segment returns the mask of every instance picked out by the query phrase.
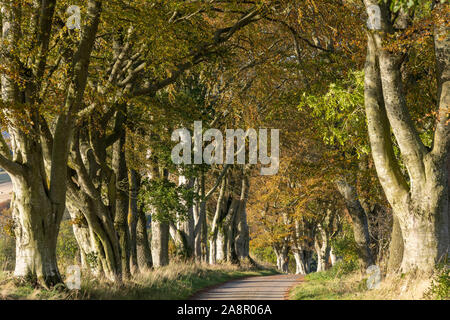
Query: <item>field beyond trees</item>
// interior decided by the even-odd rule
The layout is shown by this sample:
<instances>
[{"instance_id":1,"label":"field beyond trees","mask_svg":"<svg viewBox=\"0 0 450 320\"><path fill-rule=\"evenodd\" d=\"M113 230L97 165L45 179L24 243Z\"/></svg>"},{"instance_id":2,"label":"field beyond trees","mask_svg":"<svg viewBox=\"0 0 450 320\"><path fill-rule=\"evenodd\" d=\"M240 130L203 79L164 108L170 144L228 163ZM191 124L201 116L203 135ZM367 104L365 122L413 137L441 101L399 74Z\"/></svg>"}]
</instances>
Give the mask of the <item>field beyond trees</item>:
<instances>
[{"instance_id":1,"label":"field beyond trees","mask_svg":"<svg viewBox=\"0 0 450 320\"><path fill-rule=\"evenodd\" d=\"M0 0L0 247L1 297L20 299L174 299L185 298L202 287L239 276L269 272L258 269L261 264L274 266L278 272L305 275L305 281L292 290L292 299L448 299L450 238L450 0L133 0Z\"/></svg>"}]
</instances>

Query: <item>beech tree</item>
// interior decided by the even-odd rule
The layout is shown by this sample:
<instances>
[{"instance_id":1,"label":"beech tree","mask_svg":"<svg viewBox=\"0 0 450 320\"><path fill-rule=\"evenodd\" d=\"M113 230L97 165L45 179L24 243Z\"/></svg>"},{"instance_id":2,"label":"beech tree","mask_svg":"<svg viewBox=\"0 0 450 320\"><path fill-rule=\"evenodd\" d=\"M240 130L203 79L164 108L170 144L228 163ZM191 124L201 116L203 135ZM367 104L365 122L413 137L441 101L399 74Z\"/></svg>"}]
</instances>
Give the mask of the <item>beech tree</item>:
<instances>
[{"instance_id":1,"label":"beech tree","mask_svg":"<svg viewBox=\"0 0 450 320\"><path fill-rule=\"evenodd\" d=\"M83 99L87 82L89 65L99 24L103 1L87 1L87 13L86 20L80 31L69 31L63 27L65 22L55 15L62 8L56 6L56 1L1 1L2 31L1 62L2 120L11 136L12 146L12 156L7 149L3 148L0 156L0 165L12 176L14 195L13 206L16 240L16 258L15 275L19 277L30 276L46 287L60 283L61 279L56 260L56 241L65 206L68 155L71 136L77 115L84 108ZM57 75L59 83L55 84L53 76L54 68L64 72ZM55 59L53 54L59 51L59 57Z\"/></svg>"},{"instance_id":2,"label":"beech tree","mask_svg":"<svg viewBox=\"0 0 450 320\"><path fill-rule=\"evenodd\" d=\"M80 9L80 26L67 24L69 0L1 0L0 80L1 104L0 166L10 174L13 184L12 214L16 243L15 275L49 288L62 282L55 253L62 215L68 211L79 248L82 267L96 276L116 282L129 279L133 274L169 264L170 237L175 245L177 255L187 260L212 263L252 261L249 248L271 247L279 270L288 273L290 254L296 259L296 273L310 273L314 256L320 272L337 262L333 246L341 224L351 220L351 250L356 247L362 267L384 262L385 234L391 230L388 272L432 271L436 264L446 259L450 245L449 188L449 6L443 1L284 1L212 1L85 0L75 1ZM281 159L279 175L264 177L255 175L259 165L202 164L176 165L170 161L171 132L182 127L192 129L193 120L204 121L203 128L281 128ZM368 15L368 26L361 23ZM2 132L9 132L10 142Z\"/></svg>"},{"instance_id":3,"label":"beech tree","mask_svg":"<svg viewBox=\"0 0 450 320\"><path fill-rule=\"evenodd\" d=\"M380 181L402 232L404 249L401 270L405 272L416 270L431 271L438 262L445 258L449 249L449 237L448 176L447 167L449 144L448 108L449 104L449 61L448 48L449 44L448 27L448 6L436 2L433 12L435 16L433 22L434 50L436 59L437 103L437 116L433 142L430 148L426 147L419 136L409 113L400 69L406 53L390 48L386 44L392 36L401 35L410 24L412 12L402 8L395 12L385 4L374 1L364 1L370 19L374 19L374 8L379 8L379 24L368 32L368 45L365 72L365 106L372 154ZM391 129L397 142L403 162L407 169L407 178L401 173L398 161L395 156L390 136Z\"/></svg>"}]
</instances>

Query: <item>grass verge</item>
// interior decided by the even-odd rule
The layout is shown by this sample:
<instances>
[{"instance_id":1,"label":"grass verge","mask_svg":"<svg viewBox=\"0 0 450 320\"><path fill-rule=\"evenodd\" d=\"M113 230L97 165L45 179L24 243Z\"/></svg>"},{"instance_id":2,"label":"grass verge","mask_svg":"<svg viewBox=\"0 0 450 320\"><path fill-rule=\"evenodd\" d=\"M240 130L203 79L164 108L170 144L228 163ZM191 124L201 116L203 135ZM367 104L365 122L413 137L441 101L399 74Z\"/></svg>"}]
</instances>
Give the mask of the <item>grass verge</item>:
<instances>
[{"instance_id":1,"label":"grass verge","mask_svg":"<svg viewBox=\"0 0 450 320\"><path fill-rule=\"evenodd\" d=\"M365 281L358 274L354 274L336 277L334 273L329 271L323 271L325 272L312 273L305 276L305 280L291 290L289 296L290 300L346 300L355 299L360 293L364 291Z\"/></svg>"},{"instance_id":2,"label":"grass verge","mask_svg":"<svg viewBox=\"0 0 450 320\"><path fill-rule=\"evenodd\" d=\"M112 284L106 281L83 276L81 290L68 292L51 291L33 288L33 286L17 284L11 279L4 279L0 284L0 299L46 299L57 300L61 299L124 300L178 300L187 299L201 289L235 279L251 276L269 275L277 273L269 269L261 270L224 264L213 266L205 264L197 264L173 263L168 266L142 274L120 284Z\"/></svg>"},{"instance_id":3,"label":"grass verge","mask_svg":"<svg viewBox=\"0 0 450 320\"><path fill-rule=\"evenodd\" d=\"M434 275L424 275L419 272L415 273L391 276L383 279L377 289L368 290L367 285L367 275L358 271L354 271L344 274L338 274L335 267L327 271L309 274L305 276L305 280L290 291L289 296L290 300L421 300L425 299L430 300L450 300L449 289L450 287L448 273L448 269L442 270L437 270Z\"/></svg>"}]
</instances>

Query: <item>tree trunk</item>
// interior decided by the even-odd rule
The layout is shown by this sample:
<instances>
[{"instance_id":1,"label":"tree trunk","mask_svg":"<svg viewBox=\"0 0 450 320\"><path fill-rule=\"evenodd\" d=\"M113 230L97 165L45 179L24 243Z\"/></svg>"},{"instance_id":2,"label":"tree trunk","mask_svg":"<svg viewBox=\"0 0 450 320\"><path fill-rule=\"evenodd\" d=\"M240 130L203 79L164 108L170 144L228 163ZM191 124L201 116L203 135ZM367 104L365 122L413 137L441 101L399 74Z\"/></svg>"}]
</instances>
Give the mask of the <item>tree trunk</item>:
<instances>
[{"instance_id":1,"label":"tree trunk","mask_svg":"<svg viewBox=\"0 0 450 320\"><path fill-rule=\"evenodd\" d=\"M101 269L97 263L93 261L98 254L96 247L95 242L92 242L93 236L85 218L80 210L73 206L68 198L66 206L71 218L72 228L79 248L81 261L81 266L84 272L91 272L95 276L100 276L101 272Z\"/></svg>"},{"instance_id":2,"label":"tree trunk","mask_svg":"<svg viewBox=\"0 0 450 320\"><path fill-rule=\"evenodd\" d=\"M296 274L305 275L309 272L307 264L308 264L307 259L306 261L307 258L304 251L302 250L293 250L293 254L296 262Z\"/></svg>"},{"instance_id":3,"label":"tree trunk","mask_svg":"<svg viewBox=\"0 0 450 320\"><path fill-rule=\"evenodd\" d=\"M358 198L358 196L354 186L349 184L345 179L339 179L336 183L338 189L345 201L349 213L352 220L355 241L357 246L359 258L364 269L373 264L374 264L374 258L370 249L370 240L367 216Z\"/></svg>"},{"instance_id":4,"label":"tree trunk","mask_svg":"<svg viewBox=\"0 0 450 320\"><path fill-rule=\"evenodd\" d=\"M221 183L220 190L216 205L216 208L213 220L211 224L210 245L209 264L215 264L226 256L226 254L223 250L223 242L218 240L219 234L222 227L223 221L227 214L224 211L225 207L224 198L226 186L226 179L224 178Z\"/></svg>"},{"instance_id":5,"label":"tree trunk","mask_svg":"<svg viewBox=\"0 0 450 320\"><path fill-rule=\"evenodd\" d=\"M197 214L195 221L195 257L197 261L206 261L206 252L205 241L207 240L205 236L208 232L208 227L206 224L206 216L205 179L205 175L203 171L201 174L199 183L200 197L199 201L197 203L197 210L194 210L194 214L196 211L198 215Z\"/></svg>"},{"instance_id":6,"label":"tree trunk","mask_svg":"<svg viewBox=\"0 0 450 320\"><path fill-rule=\"evenodd\" d=\"M248 177L244 174L242 178L242 182L240 202L237 213L236 221L237 225L236 229L237 235L235 243L237 255L240 260L250 259L249 252L249 228L247 222L247 218L246 205L248 197L249 190L249 186Z\"/></svg>"},{"instance_id":7,"label":"tree trunk","mask_svg":"<svg viewBox=\"0 0 450 320\"><path fill-rule=\"evenodd\" d=\"M217 263L217 237L216 235L215 239L210 239L209 242L209 264L212 265L213 265Z\"/></svg>"},{"instance_id":8,"label":"tree trunk","mask_svg":"<svg viewBox=\"0 0 450 320\"><path fill-rule=\"evenodd\" d=\"M205 261L206 255L204 242L205 240L205 234L207 233L206 216L206 201L202 200L204 197L204 177L200 180L202 180L200 188L201 189L200 194L200 200L195 202L193 210L194 216L194 223L195 227L194 232L195 241L194 246L195 259L200 262Z\"/></svg>"},{"instance_id":9,"label":"tree trunk","mask_svg":"<svg viewBox=\"0 0 450 320\"><path fill-rule=\"evenodd\" d=\"M322 250L321 250L320 246L316 248L317 260L317 267L316 272L326 271L326 253Z\"/></svg>"},{"instance_id":10,"label":"tree trunk","mask_svg":"<svg viewBox=\"0 0 450 320\"><path fill-rule=\"evenodd\" d=\"M144 211L140 208L138 218L136 234L137 258L137 260L140 272L145 272L152 268L153 265L152 260L152 255L149 242L147 230L147 219Z\"/></svg>"},{"instance_id":11,"label":"tree trunk","mask_svg":"<svg viewBox=\"0 0 450 320\"><path fill-rule=\"evenodd\" d=\"M216 241L215 239L216 245L216 259L214 259L218 262L225 262L227 259L228 254L227 249L226 233L225 232L223 228L223 226L219 226Z\"/></svg>"},{"instance_id":12,"label":"tree trunk","mask_svg":"<svg viewBox=\"0 0 450 320\"><path fill-rule=\"evenodd\" d=\"M194 231L195 241L195 257L197 261L201 261L206 262L208 256L207 247L208 229L206 213L206 200L205 179L205 175L202 171L200 179L199 178L197 182L197 188L199 192L200 199L194 203L194 221L195 227Z\"/></svg>"},{"instance_id":13,"label":"tree trunk","mask_svg":"<svg viewBox=\"0 0 450 320\"><path fill-rule=\"evenodd\" d=\"M236 250L235 240L236 236L236 212L239 208L240 201L234 197L233 190L234 183L230 182L229 185L231 190L229 195L224 199L222 204L216 208L215 218L218 218L213 221L212 232L212 240L216 242L216 261L227 261L233 263L238 263L239 261ZM224 182L221 191L225 192L225 184Z\"/></svg>"},{"instance_id":14,"label":"tree trunk","mask_svg":"<svg viewBox=\"0 0 450 320\"><path fill-rule=\"evenodd\" d=\"M2 117L7 121L12 143L12 156L9 149L0 148L0 166L6 170L12 178L14 196L13 211L16 239L16 260L15 275L35 280L47 288L62 282L56 260L56 244L60 225L65 209L67 170L67 162L71 137L75 121L75 117L81 106L87 81L90 57L98 28L102 3L89 1L86 19L82 32L83 36L80 40L74 54L70 59L69 71L62 87L66 88L66 94L63 105L58 105L57 109L64 110L54 118L56 123L51 133L44 114L40 113L41 105L40 96L46 69L56 1L45 1L39 10L32 10L32 19L36 22L35 29L30 25L22 30L23 20L30 16L24 6L1 3L2 21L0 64L2 65L1 80ZM21 54L36 57L25 63L17 52L20 43L30 35L30 29L34 40ZM18 113L9 107L22 106Z\"/></svg>"},{"instance_id":15,"label":"tree trunk","mask_svg":"<svg viewBox=\"0 0 450 320\"><path fill-rule=\"evenodd\" d=\"M312 272L313 255L313 251L309 250L305 250L307 251L304 251L305 259L304 258L306 271L307 274Z\"/></svg>"},{"instance_id":16,"label":"tree trunk","mask_svg":"<svg viewBox=\"0 0 450 320\"><path fill-rule=\"evenodd\" d=\"M200 261L207 263L208 261L209 256L208 247L208 224L207 226L206 212L205 215L203 217L201 232L201 254L202 260ZM205 202L205 206L206 208L206 204Z\"/></svg>"},{"instance_id":17,"label":"tree trunk","mask_svg":"<svg viewBox=\"0 0 450 320\"><path fill-rule=\"evenodd\" d=\"M332 247L330 249L330 258L331 266L334 266L335 265L337 261L337 257Z\"/></svg>"},{"instance_id":18,"label":"tree trunk","mask_svg":"<svg viewBox=\"0 0 450 320\"><path fill-rule=\"evenodd\" d=\"M390 274L394 274L400 269L403 258L404 246L401 228L397 217L393 216L393 223L390 243L389 248L389 256L387 268L387 272Z\"/></svg>"},{"instance_id":19,"label":"tree trunk","mask_svg":"<svg viewBox=\"0 0 450 320\"><path fill-rule=\"evenodd\" d=\"M420 198L416 198L419 203L412 201L411 207L410 211L403 211L399 216L400 225L404 242L404 250L401 269L405 272L418 269L431 272L436 264L444 260L448 251L448 231L447 224L448 224L446 211L442 209L444 197L438 193L433 193L425 192ZM431 198L436 197L436 199L431 199L425 202L426 196ZM431 192L437 190L433 188ZM447 206L447 200L445 200Z\"/></svg>"},{"instance_id":20,"label":"tree trunk","mask_svg":"<svg viewBox=\"0 0 450 320\"><path fill-rule=\"evenodd\" d=\"M112 219L108 210L99 199L92 199L83 192L77 189L73 183L69 183L67 199L67 207L74 224L74 231L77 241L79 247L86 259L83 267L88 269L96 276L102 276L111 281L117 281L121 279L122 274L119 243Z\"/></svg>"},{"instance_id":21,"label":"tree trunk","mask_svg":"<svg viewBox=\"0 0 450 320\"><path fill-rule=\"evenodd\" d=\"M140 179L139 174L136 170L132 169L130 172L130 180L131 184L130 189L130 208L129 223L130 245L130 270L134 275L139 269L137 254L137 225L139 217L138 197L139 191Z\"/></svg>"},{"instance_id":22,"label":"tree trunk","mask_svg":"<svg viewBox=\"0 0 450 320\"><path fill-rule=\"evenodd\" d=\"M236 238L236 216L239 209L239 201L233 198L232 205L230 206L230 210L223 224L224 233L225 235L226 244L227 258L226 256L227 261L232 263L236 265L239 261L236 250L236 246L235 242Z\"/></svg>"},{"instance_id":23,"label":"tree trunk","mask_svg":"<svg viewBox=\"0 0 450 320\"><path fill-rule=\"evenodd\" d=\"M88 126L82 126L75 131L71 149L71 162L75 170L70 170L72 179L68 179L68 192L66 201L72 217L77 216L87 224L90 234L90 242L96 250L90 253L90 266L94 275L98 271L111 281L120 281L122 277L122 267L124 266L118 233L119 226L123 223L124 216L128 210L128 192L118 189L120 185L117 181L117 176L114 171L108 167L105 141L96 136L90 137ZM113 165L117 173L125 168L124 164L119 164L117 149L113 154ZM117 113L115 126L121 128L123 117ZM128 230L127 219L125 215L126 232ZM120 172L121 179L124 173ZM79 247L86 246L81 243ZM91 145L96 146L95 150ZM127 268L129 272L129 262ZM126 239L122 236L121 240Z\"/></svg>"},{"instance_id":24,"label":"tree trunk","mask_svg":"<svg viewBox=\"0 0 450 320\"><path fill-rule=\"evenodd\" d=\"M160 222L152 218L152 223L151 221L152 229L151 249L153 266L156 267L160 267L165 266L169 264L169 254L168 250L169 236L169 224L166 222Z\"/></svg>"},{"instance_id":25,"label":"tree trunk","mask_svg":"<svg viewBox=\"0 0 450 320\"><path fill-rule=\"evenodd\" d=\"M436 264L448 255L449 245L448 223L449 218L447 161L450 139L448 121L449 117L448 113L450 80L450 57L448 53L449 38L447 26L441 25L435 27L435 50L437 66L438 100L439 110L432 151L428 150L423 144L413 124L407 108L400 70L401 57L385 49L383 43L385 35L393 32L392 23L389 19L390 13L386 6L381 5L382 33L374 32L368 34L368 48L365 71L365 103L372 154L379 178L387 198L393 209L393 213L398 219L404 242L404 249L401 270L405 272L420 270L424 272L432 272ZM404 164L407 168L410 184L408 185L400 169L392 147L391 136L391 128L397 141ZM374 0L364 0L366 7L379 4ZM437 5L437 10L443 5Z\"/></svg>"},{"instance_id":26,"label":"tree trunk","mask_svg":"<svg viewBox=\"0 0 450 320\"><path fill-rule=\"evenodd\" d=\"M14 198L12 202L12 210L15 229L16 247L16 262L14 276L37 282L48 288L62 282L56 259L56 249L57 237L59 230L59 223L54 221L53 218L51 201L45 196L45 192L39 180L39 176L22 179L12 176Z\"/></svg>"},{"instance_id":27,"label":"tree trunk","mask_svg":"<svg viewBox=\"0 0 450 320\"><path fill-rule=\"evenodd\" d=\"M295 229L293 233L292 244L291 249L293 253L294 257L296 261L296 274L306 274L310 272L310 268L312 256L310 248L312 247L310 238L313 238L312 233L312 228L311 224L307 221L303 220L295 220Z\"/></svg>"},{"instance_id":28,"label":"tree trunk","mask_svg":"<svg viewBox=\"0 0 450 320\"><path fill-rule=\"evenodd\" d=\"M195 248L195 239L194 235L195 227L194 217L193 206L189 206L187 216L184 220L180 215L177 215L177 220L176 224L172 223L170 225L170 234L174 242L177 249L177 254L181 256L186 259L190 259L194 256ZM184 176L179 176L179 181L178 185L182 186L188 190L193 188L194 186L195 179L188 179Z\"/></svg>"},{"instance_id":29,"label":"tree trunk","mask_svg":"<svg viewBox=\"0 0 450 320\"><path fill-rule=\"evenodd\" d=\"M289 272L289 254L288 256L289 251L289 247L286 240L285 239L283 244L275 244L273 247L275 254L277 258L277 268L280 272L287 273Z\"/></svg>"},{"instance_id":30,"label":"tree trunk","mask_svg":"<svg viewBox=\"0 0 450 320\"><path fill-rule=\"evenodd\" d=\"M141 183L141 175L136 171L131 169L131 181L132 185L131 190L131 201L132 223L130 227L131 233L130 239L132 251L132 265L135 269L137 268L141 273L150 270L152 267L152 258L148 236L147 229L148 224L146 216L143 209L138 206L137 199Z\"/></svg>"}]
</instances>

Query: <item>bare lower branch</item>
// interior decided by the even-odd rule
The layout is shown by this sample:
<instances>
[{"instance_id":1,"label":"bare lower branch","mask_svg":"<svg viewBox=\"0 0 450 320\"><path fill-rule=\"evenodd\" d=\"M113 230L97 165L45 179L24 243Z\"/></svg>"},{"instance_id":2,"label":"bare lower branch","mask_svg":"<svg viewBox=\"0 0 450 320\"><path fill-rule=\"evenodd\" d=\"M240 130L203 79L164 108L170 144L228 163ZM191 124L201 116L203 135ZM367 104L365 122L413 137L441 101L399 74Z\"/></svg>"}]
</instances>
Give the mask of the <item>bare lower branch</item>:
<instances>
[{"instance_id":1,"label":"bare lower branch","mask_svg":"<svg viewBox=\"0 0 450 320\"><path fill-rule=\"evenodd\" d=\"M11 160L5 157L1 154L0 155L0 167L2 168L12 175L16 176L21 175L23 175L24 171L24 169L22 165Z\"/></svg>"},{"instance_id":2,"label":"bare lower branch","mask_svg":"<svg viewBox=\"0 0 450 320\"><path fill-rule=\"evenodd\" d=\"M216 181L215 185L211 188L211 189L205 196L205 201L213 194L220 184L224 177L228 169L231 165L230 164L226 164L223 169Z\"/></svg>"}]
</instances>

